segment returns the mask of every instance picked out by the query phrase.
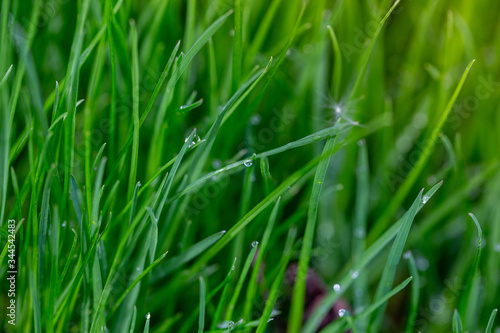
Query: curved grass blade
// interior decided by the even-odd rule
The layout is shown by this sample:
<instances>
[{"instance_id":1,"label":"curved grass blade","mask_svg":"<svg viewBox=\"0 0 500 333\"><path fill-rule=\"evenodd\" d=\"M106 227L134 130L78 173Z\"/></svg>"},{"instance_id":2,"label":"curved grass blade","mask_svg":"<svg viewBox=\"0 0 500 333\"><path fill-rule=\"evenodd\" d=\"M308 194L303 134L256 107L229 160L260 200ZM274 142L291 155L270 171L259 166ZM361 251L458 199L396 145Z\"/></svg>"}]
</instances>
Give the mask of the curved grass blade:
<instances>
[{"instance_id":1,"label":"curved grass blade","mask_svg":"<svg viewBox=\"0 0 500 333\"><path fill-rule=\"evenodd\" d=\"M249 254L242 269L238 280L234 289L226 311L226 320L231 320L234 310L237 301L242 289L245 280L258 248L258 242L254 242L252 245L252 249Z\"/></svg>"},{"instance_id":2,"label":"curved grass blade","mask_svg":"<svg viewBox=\"0 0 500 333\"><path fill-rule=\"evenodd\" d=\"M251 319L250 317L252 305L257 287L258 276L261 271L261 266L269 241L270 236L274 226L279 208L281 197L279 197L271 213L267 224L262 237L260 249L257 255L252 271L249 281L246 294L243 314L242 318L247 321Z\"/></svg>"},{"instance_id":3,"label":"curved grass blade","mask_svg":"<svg viewBox=\"0 0 500 333\"><path fill-rule=\"evenodd\" d=\"M219 300L217 307L213 316L212 324L210 330L214 330L219 322L222 314L223 309L225 305L228 295L229 295L230 283L232 279L234 270L235 270L235 265L237 258L234 258L231 268L224 281L223 280L224 288L221 297Z\"/></svg>"},{"instance_id":4,"label":"curved grass blade","mask_svg":"<svg viewBox=\"0 0 500 333\"><path fill-rule=\"evenodd\" d=\"M423 192L423 188L410 208L403 221L389 254L389 256L376 291L375 302L382 298L384 294L390 290L394 281L396 270L401 258L408 235L421 202L427 200L422 198ZM378 332L386 306L385 303L375 312L371 319L371 332Z\"/></svg>"},{"instance_id":5,"label":"curved grass blade","mask_svg":"<svg viewBox=\"0 0 500 333\"><path fill-rule=\"evenodd\" d=\"M469 215L473 221L477 230L478 235L477 248L477 252L470 280L469 280L467 288L468 290L464 295L466 298L462 304L464 306L459 308L465 312L465 319L462 324L467 328L468 327L474 326L477 321L478 306L478 302L480 295L480 282L479 280L481 276L479 268L480 261L483 244L483 235L481 227L476 217L473 213L469 213Z\"/></svg>"},{"instance_id":6,"label":"curved grass blade","mask_svg":"<svg viewBox=\"0 0 500 333\"><path fill-rule=\"evenodd\" d=\"M498 309L494 309L491 314L489 319L485 333L491 333L493 328L494 323L496 315L498 311Z\"/></svg>"},{"instance_id":7,"label":"curved grass blade","mask_svg":"<svg viewBox=\"0 0 500 333\"><path fill-rule=\"evenodd\" d=\"M410 311L406 328L406 333L412 333L414 329L416 320L418 313L418 309L420 297L420 283L419 274L414 257L411 251L408 251L403 257L408 260L408 264L410 273L413 276L414 280L412 284L411 292L411 296Z\"/></svg>"},{"instance_id":8,"label":"curved grass blade","mask_svg":"<svg viewBox=\"0 0 500 333\"><path fill-rule=\"evenodd\" d=\"M295 228L291 228L289 231L284 250L281 260L279 264L279 270L270 289L268 298L260 320L257 328L255 333L263 333L270 319L274 305L278 297L280 290L281 285L284 279L285 272L289 262L293 253L293 245L296 235L297 230Z\"/></svg>"},{"instance_id":9,"label":"curved grass blade","mask_svg":"<svg viewBox=\"0 0 500 333\"><path fill-rule=\"evenodd\" d=\"M306 280L314 237L316 226L317 214L319 203L320 194L329 164L331 155L336 143L336 137L330 137L326 143L321 156L322 158L317 168L314 180L307 217L307 221L298 263L297 274L293 290L293 294L291 304L291 308L288 320L288 330L293 333L298 333L302 325L302 321L305 303L304 299L305 297Z\"/></svg>"}]
</instances>

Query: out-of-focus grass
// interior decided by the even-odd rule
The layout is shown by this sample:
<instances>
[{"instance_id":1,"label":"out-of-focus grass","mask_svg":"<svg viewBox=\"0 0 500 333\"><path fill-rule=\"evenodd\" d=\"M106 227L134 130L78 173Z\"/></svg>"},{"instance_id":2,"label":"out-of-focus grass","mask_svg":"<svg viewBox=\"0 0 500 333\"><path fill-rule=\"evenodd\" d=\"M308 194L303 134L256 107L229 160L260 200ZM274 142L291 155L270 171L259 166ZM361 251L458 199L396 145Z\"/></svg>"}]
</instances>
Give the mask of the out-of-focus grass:
<instances>
[{"instance_id":1,"label":"out-of-focus grass","mask_svg":"<svg viewBox=\"0 0 500 333\"><path fill-rule=\"evenodd\" d=\"M491 0L395 1L280 1L184 1L2 0L0 8L0 307L5 308L16 299L16 327L2 314L0 325L5 332L227 332L233 331L289 332L393 332L494 331L500 285L500 175L499 171L500 3ZM308 271L324 280L321 296L310 300ZM17 270L15 297L9 293L12 266ZM298 261L296 278L290 279L288 268Z\"/></svg>"}]
</instances>

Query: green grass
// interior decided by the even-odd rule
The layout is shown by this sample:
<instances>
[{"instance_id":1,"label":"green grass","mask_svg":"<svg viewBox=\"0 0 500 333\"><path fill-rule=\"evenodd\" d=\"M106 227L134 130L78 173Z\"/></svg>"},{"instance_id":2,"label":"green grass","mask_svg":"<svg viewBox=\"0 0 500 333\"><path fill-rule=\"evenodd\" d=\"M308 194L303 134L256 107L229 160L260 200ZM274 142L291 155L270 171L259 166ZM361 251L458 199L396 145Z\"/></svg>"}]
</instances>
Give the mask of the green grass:
<instances>
[{"instance_id":1,"label":"green grass","mask_svg":"<svg viewBox=\"0 0 500 333\"><path fill-rule=\"evenodd\" d=\"M500 288L500 212L498 205L500 186L498 135L500 128L500 48L500 4L494 0L394 1L171 0L35 1L1 0L0 13L0 306L4 309L16 300L16 326L11 325L5 310L0 318L0 330L7 332L324 332L496 332L500 327L496 318ZM17 270L15 296L9 292L11 270Z\"/></svg>"}]
</instances>

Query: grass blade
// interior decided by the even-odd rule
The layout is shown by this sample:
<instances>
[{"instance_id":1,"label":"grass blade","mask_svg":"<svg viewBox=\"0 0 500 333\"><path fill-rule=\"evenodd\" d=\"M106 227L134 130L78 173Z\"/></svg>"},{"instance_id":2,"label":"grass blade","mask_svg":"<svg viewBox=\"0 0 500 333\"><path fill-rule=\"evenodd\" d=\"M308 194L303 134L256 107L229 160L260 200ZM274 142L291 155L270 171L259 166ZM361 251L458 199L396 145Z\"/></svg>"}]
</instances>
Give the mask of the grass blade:
<instances>
[{"instance_id":1,"label":"grass blade","mask_svg":"<svg viewBox=\"0 0 500 333\"><path fill-rule=\"evenodd\" d=\"M199 320L199 324L198 333L203 333L205 324L205 311L206 291L206 286L204 278L201 275L199 278L200 287L200 291Z\"/></svg>"},{"instance_id":2,"label":"grass blade","mask_svg":"<svg viewBox=\"0 0 500 333\"><path fill-rule=\"evenodd\" d=\"M427 199L422 199L423 189L422 189L413 204L408 211L394 242L392 247L385 267L382 276L378 285L375 297L375 301L378 301L386 293L391 289L395 276L397 266L400 261L411 226L416 215L421 202ZM371 319L371 332L378 332L386 306L384 305L377 310L377 311Z\"/></svg>"},{"instance_id":3,"label":"grass blade","mask_svg":"<svg viewBox=\"0 0 500 333\"><path fill-rule=\"evenodd\" d=\"M330 137L326 143L323 151L321 160L316 171L308 211L306 229L304 234L302 247L300 253L297 271L297 276L293 290L293 294L291 304L291 309L288 321L288 328L290 332L298 333L301 326L304 308L304 303L307 271L309 267L309 263L315 230L319 200L323 183L325 178L330 159L331 152L335 146L336 137Z\"/></svg>"},{"instance_id":4,"label":"grass blade","mask_svg":"<svg viewBox=\"0 0 500 333\"><path fill-rule=\"evenodd\" d=\"M459 314L457 310L455 308L454 312L452 325L453 333L462 333L463 331L463 329L461 319Z\"/></svg>"},{"instance_id":5,"label":"grass blade","mask_svg":"<svg viewBox=\"0 0 500 333\"><path fill-rule=\"evenodd\" d=\"M496 315L498 311L498 309L494 309L491 314L489 319L485 333L491 333L493 328L494 323Z\"/></svg>"}]
</instances>

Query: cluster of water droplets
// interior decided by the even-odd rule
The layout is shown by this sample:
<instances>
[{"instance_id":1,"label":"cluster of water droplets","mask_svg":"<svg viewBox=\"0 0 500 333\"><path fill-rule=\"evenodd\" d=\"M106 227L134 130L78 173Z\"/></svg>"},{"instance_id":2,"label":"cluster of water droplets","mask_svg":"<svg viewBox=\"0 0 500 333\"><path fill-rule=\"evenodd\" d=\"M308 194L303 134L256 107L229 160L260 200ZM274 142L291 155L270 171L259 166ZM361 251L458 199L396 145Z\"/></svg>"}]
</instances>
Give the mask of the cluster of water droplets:
<instances>
[{"instance_id":1,"label":"cluster of water droplets","mask_svg":"<svg viewBox=\"0 0 500 333\"><path fill-rule=\"evenodd\" d=\"M244 165L247 167L248 167L252 166L254 161L255 161L256 157L256 154L254 153L251 158L248 159L244 161Z\"/></svg>"},{"instance_id":2,"label":"cluster of water droplets","mask_svg":"<svg viewBox=\"0 0 500 333\"><path fill-rule=\"evenodd\" d=\"M200 142L201 142L201 138L198 135L195 127L194 131L193 140L189 143L188 148L190 148L196 144ZM188 142L189 138L188 136L184 141L185 143Z\"/></svg>"}]
</instances>

